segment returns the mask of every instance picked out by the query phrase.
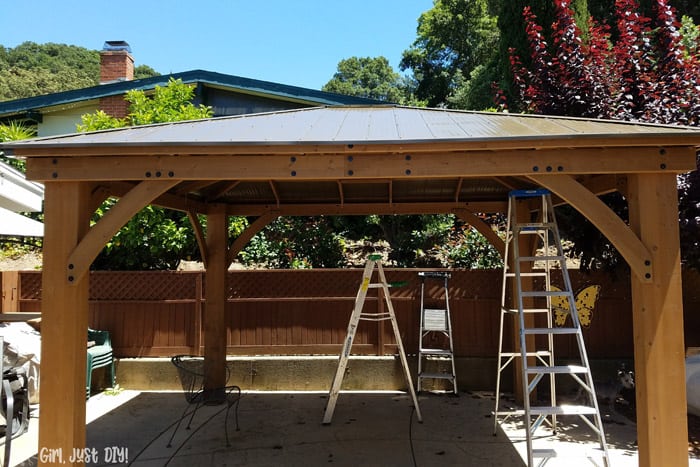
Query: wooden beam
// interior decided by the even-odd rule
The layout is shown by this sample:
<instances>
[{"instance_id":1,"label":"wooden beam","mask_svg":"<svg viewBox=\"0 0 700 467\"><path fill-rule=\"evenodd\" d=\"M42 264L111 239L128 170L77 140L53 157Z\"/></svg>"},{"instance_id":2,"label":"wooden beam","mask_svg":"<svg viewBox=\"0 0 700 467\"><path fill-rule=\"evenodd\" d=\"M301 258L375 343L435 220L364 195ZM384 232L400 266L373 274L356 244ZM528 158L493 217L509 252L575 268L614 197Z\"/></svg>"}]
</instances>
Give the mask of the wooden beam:
<instances>
[{"instance_id":1,"label":"wooden beam","mask_svg":"<svg viewBox=\"0 0 700 467\"><path fill-rule=\"evenodd\" d=\"M140 183L124 196L94 225L90 229L71 254L65 267L65 278L70 283L77 281L87 272L91 263L102 249L107 241L141 209L160 194L178 183L174 180L154 180Z\"/></svg>"},{"instance_id":2,"label":"wooden beam","mask_svg":"<svg viewBox=\"0 0 700 467\"><path fill-rule=\"evenodd\" d=\"M632 277L632 287L637 425L640 467L665 466L688 466L687 407L686 402L683 315L676 176L669 175L629 175L629 206L631 226L651 254L651 259L654 265L654 274L651 281L643 281L636 277Z\"/></svg>"},{"instance_id":3,"label":"wooden beam","mask_svg":"<svg viewBox=\"0 0 700 467\"><path fill-rule=\"evenodd\" d=\"M253 236L262 230L262 229L279 216L278 212L271 211L262 215L251 224L240 234L229 248L227 262L227 266L234 262L240 251L246 246Z\"/></svg>"},{"instance_id":4,"label":"wooden beam","mask_svg":"<svg viewBox=\"0 0 700 467\"><path fill-rule=\"evenodd\" d=\"M652 281L652 256L647 248L627 225L595 195L571 177L566 175L541 175L539 176L531 176L530 179L553 192L584 215L588 219L610 240L627 262L637 278L645 282ZM668 175L675 177L672 173Z\"/></svg>"},{"instance_id":5,"label":"wooden beam","mask_svg":"<svg viewBox=\"0 0 700 467\"><path fill-rule=\"evenodd\" d=\"M245 204L229 205L228 210L229 215L259 216L270 211L276 211L281 216L343 215L368 215L372 214L385 215L416 214L428 214L451 213L456 209L467 209L472 212L489 213L505 212L507 208L507 203L505 199L501 201L453 202L417 203L378 203L312 204L283 204L278 207L274 205Z\"/></svg>"},{"instance_id":6,"label":"wooden beam","mask_svg":"<svg viewBox=\"0 0 700 467\"><path fill-rule=\"evenodd\" d=\"M206 269L207 262L206 264L208 254L207 251L206 239L202 225L198 217L196 212L189 210L191 211L187 211L187 215L194 232L195 236L197 242L204 267Z\"/></svg>"},{"instance_id":7,"label":"wooden beam","mask_svg":"<svg viewBox=\"0 0 700 467\"><path fill-rule=\"evenodd\" d=\"M493 247L498 251L503 259L505 255L505 243L492 228L491 226L486 223L467 209L457 209L452 212L466 223L473 227L486 238Z\"/></svg>"},{"instance_id":8,"label":"wooden beam","mask_svg":"<svg viewBox=\"0 0 700 467\"><path fill-rule=\"evenodd\" d=\"M204 335L205 378L204 383L206 391L224 387L226 383L226 329L225 310L226 306L227 248L227 217L224 205L218 205L213 207L207 218L207 231L206 235L207 249L207 262L205 296Z\"/></svg>"},{"instance_id":9,"label":"wooden beam","mask_svg":"<svg viewBox=\"0 0 700 467\"><path fill-rule=\"evenodd\" d=\"M88 183L64 182L54 182L45 184L45 234L43 246L41 360L41 416L39 420L39 452L62 452L64 462L68 463L71 453L84 449L86 444L86 375L87 357L86 348L88 321L88 299L89 275L79 275L70 284L66 280L66 266L69 256L88 230L90 217L90 187ZM39 466L49 465L46 459L39 455Z\"/></svg>"},{"instance_id":10,"label":"wooden beam","mask_svg":"<svg viewBox=\"0 0 700 467\"><path fill-rule=\"evenodd\" d=\"M92 180L96 181L169 179L194 180L299 180L390 178L404 179L434 177L519 176L545 174L589 174L659 172L681 173L695 169L695 147L661 149L655 148L590 148L562 150L521 150L435 152L412 155L409 159L403 154L359 154L350 158L343 154L313 154L290 157L286 155L217 155L65 157L33 158L27 161L27 179L42 181L59 180Z\"/></svg>"}]
</instances>

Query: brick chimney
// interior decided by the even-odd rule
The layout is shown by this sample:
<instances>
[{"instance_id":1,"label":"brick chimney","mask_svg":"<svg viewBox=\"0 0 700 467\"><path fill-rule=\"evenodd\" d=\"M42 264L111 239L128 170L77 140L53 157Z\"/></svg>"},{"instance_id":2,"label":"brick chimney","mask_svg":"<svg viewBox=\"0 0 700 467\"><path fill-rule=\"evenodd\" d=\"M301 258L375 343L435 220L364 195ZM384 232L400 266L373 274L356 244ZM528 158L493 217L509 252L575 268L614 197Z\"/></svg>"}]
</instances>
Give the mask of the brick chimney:
<instances>
[{"instance_id":1,"label":"brick chimney","mask_svg":"<svg viewBox=\"0 0 700 467\"><path fill-rule=\"evenodd\" d=\"M134 61L129 44L124 41L106 41L100 53L100 84L107 84L116 82L133 80L134 74ZM123 99L123 95L105 97L100 99L100 109L112 116L118 118L122 118L127 115L129 104Z\"/></svg>"},{"instance_id":2,"label":"brick chimney","mask_svg":"<svg viewBox=\"0 0 700 467\"><path fill-rule=\"evenodd\" d=\"M133 80L134 74L134 61L129 44L124 41L106 41L100 54L101 63L100 74L100 84L105 84L117 81L128 81Z\"/></svg>"}]
</instances>

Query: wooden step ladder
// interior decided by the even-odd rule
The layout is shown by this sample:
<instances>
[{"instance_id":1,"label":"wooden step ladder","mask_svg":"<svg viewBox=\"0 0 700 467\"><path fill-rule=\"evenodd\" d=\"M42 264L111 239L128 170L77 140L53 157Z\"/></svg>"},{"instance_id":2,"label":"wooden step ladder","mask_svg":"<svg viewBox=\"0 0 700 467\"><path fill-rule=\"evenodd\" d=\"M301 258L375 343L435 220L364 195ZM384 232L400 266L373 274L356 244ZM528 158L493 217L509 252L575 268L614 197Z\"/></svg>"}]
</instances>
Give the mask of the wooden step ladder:
<instances>
[{"instance_id":1,"label":"wooden step ladder","mask_svg":"<svg viewBox=\"0 0 700 467\"><path fill-rule=\"evenodd\" d=\"M367 259L359 288L356 297L354 306L347 329L347 333L341 353L339 357L338 366L331 386L322 424L330 424L332 419L335 407L337 401L348 362L352 345L357 329L360 320L377 321L389 320L391 323L408 389L414 404L417 420L422 423L422 416L410 373L395 314L390 298L389 287L403 285L398 283L388 284L381 263L382 256L378 254L370 254ZM386 304L386 312L378 313L362 313L367 291L372 288L380 288ZM372 276L376 266L379 282L371 283Z\"/></svg>"},{"instance_id":2,"label":"wooden step ladder","mask_svg":"<svg viewBox=\"0 0 700 467\"><path fill-rule=\"evenodd\" d=\"M555 434L557 429L557 416L577 415L596 434L599 446L594 453L585 456L596 465L609 466L609 457L600 413L577 310L549 190L517 190L510 192L502 292L498 363L494 417L494 436L500 423L512 416L524 416L525 434L527 446L527 466L544 465L550 458L562 456L555 449L534 447L534 443L542 438L538 429L546 422ZM503 372L513 361L517 362L523 395L523 410L506 410L501 407L501 378ZM561 396L556 393L556 378L560 375L569 375L584 391L588 400L582 405L562 404ZM566 339L575 338L578 357L575 362L557 362L554 355L555 339ZM506 316L516 316L514 327L518 335L515 352L504 351L503 335ZM552 301L564 304L566 318L562 326L554 326ZM549 383L549 402L535 401L538 384ZM521 248L527 244L532 250L522 252ZM538 212L537 220L531 218L531 212ZM542 254L534 253L538 247Z\"/></svg>"},{"instance_id":3,"label":"wooden step ladder","mask_svg":"<svg viewBox=\"0 0 700 467\"><path fill-rule=\"evenodd\" d=\"M422 391L422 380L427 379L443 379L451 382L454 394L458 393L453 344L451 318L450 314L448 281L451 276L448 272L431 271L433 272L418 272L421 282L420 327L417 382L417 392ZM444 301L439 308L426 307L426 280L441 281L444 289ZM425 366L434 366L430 372L425 371Z\"/></svg>"}]
</instances>

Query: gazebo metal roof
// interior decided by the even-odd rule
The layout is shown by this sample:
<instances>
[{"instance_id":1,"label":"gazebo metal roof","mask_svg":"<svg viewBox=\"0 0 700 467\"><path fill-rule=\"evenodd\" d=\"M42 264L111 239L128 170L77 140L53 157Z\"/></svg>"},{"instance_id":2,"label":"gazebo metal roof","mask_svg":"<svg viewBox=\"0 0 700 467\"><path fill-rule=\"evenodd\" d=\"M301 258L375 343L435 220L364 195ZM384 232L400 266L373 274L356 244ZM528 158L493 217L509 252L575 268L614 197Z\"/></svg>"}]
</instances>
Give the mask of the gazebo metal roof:
<instances>
[{"instance_id":1,"label":"gazebo metal roof","mask_svg":"<svg viewBox=\"0 0 700 467\"><path fill-rule=\"evenodd\" d=\"M112 145L129 146L157 146L242 145L319 144L323 145L424 143L429 144L452 142L472 143L474 150L480 142L489 147L533 147L538 139L551 148L553 140L565 147L598 146L604 137L606 145L627 145L637 140L640 145L656 139L660 144L668 144L670 135L678 145L678 138L689 135L693 138L700 134L700 130L694 128L576 118L488 112L476 112L407 107L388 105L384 106L329 106L223 117L193 121L176 122L71 135L54 136L29 140L17 144L40 148L56 147L67 148L90 146L94 148Z\"/></svg>"}]
</instances>

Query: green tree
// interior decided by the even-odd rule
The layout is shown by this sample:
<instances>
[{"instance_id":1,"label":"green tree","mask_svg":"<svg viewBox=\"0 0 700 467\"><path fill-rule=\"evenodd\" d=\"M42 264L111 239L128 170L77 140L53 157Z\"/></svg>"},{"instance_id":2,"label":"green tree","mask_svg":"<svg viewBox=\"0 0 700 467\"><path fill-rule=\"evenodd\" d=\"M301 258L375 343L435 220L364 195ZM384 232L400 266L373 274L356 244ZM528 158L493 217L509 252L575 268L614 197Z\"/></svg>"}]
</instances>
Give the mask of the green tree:
<instances>
[{"instance_id":1,"label":"green tree","mask_svg":"<svg viewBox=\"0 0 700 467\"><path fill-rule=\"evenodd\" d=\"M203 105L195 106L191 101L194 97L194 88L183 83L180 79L176 80L171 78L166 86L156 86L153 95L149 96L143 90L131 90L126 93L125 100L129 102L129 112L125 118L119 118L111 117L101 110L90 114L81 115L82 124L77 124L77 130L81 132L148 124L208 118L214 114L211 108Z\"/></svg>"},{"instance_id":2,"label":"green tree","mask_svg":"<svg viewBox=\"0 0 700 467\"><path fill-rule=\"evenodd\" d=\"M296 269L317 268L336 268L345 266L345 259L343 255L343 238L334 230L332 220L327 217L279 217L254 237L249 244L240 254L241 260L247 265L261 265L272 268L292 268Z\"/></svg>"},{"instance_id":3,"label":"green tree","mask_svg":"<svg viewBox=\"0 0 700 467\"><path fill-rule=\"evenodd\" d=\"M402 98L399 87L400 77L393 69L386 58L381 56L376 58L366 57L352 57L342 60L338 64L337 71L331 80L322 87L322 91L348 95L360 96L389 102L398 103Z\"/></svg>"},{"instance_id":4,"label":"green tree","mask_svg":"<svg viewBox=\"0 0 700 467\"><path fill-rule=\"evenodd\" d=\"M415 98L416 81L410 77L400 75L393 69L385 57L352 57L342 60L338 64L336 74L322 87L322 91L368 98L405 105L423 106L426 104Z\"/></svg>"},{"instance_id":5,"label":"green tree","mask_svg":"<svg viewBox=\"0 0 700 467\"><path fill-rule=\"evenodd\" d=\"M418 84L416 91L417 98L425 100L429 106L448 105L448 98L455 93L457 87L472 78L472 74L478 66L487 64L496 51L494 47L498 40L498 31L495 17L489 14L489 6L486 0L435 0L433 8L423 13L418 20L417 37L411 47L403 53L400 69L411 71Z\"/></svg>"},{"instance_id":6,"label":"green tree","mask_svg":"<svg viewBox=\"0 0 700 467\"><path fill-rule=\"evenodd\" d=\"M0 142L10 141L14 141L32 138L36 136L36 129L33 127L25 125L19 122L11 122L7 124L0 124ZM25 171L25 165L23 160L13 158L9 158L0 151L0 161L5 163L24 173Z\"/></svg>"},{"instance_id":7,"label":"green tree","mask_svg":"<svg viewBox=\"0 0 700 467\"><path fill-rule=\"evenodd\" d=\"M194 234L186 214L156 207L148 206L131 219L107 244L93 264L93 268L117 270L134 269L175 269L182 259L196 259L199 254ZM112 117L100 111L82 116L82 125L78 125L78 131L88 131L122 127L129 125L139 125L210 117L213 113L210 107L192 105L191 100L194 96L194 89L178 80L171 79L167 86L156 88L152 97L147 95L142 91L130 91L125 97L130 104L128 115L122 119ZM108 199L96 212L95 221L101 217L114 203L114 199Z\"/></svg>"},{"instance_id":8,"label":"green tree","mask_svg":"<svg viewBox=\"0 0 700 467\"><path fill-rule=\"evenodd\" d=\"M147 65L139 65L134 67L134 79L142 79L151 77L160 76L160 73L159 73L151 67Z\"/></svg>"}]
</instances>

